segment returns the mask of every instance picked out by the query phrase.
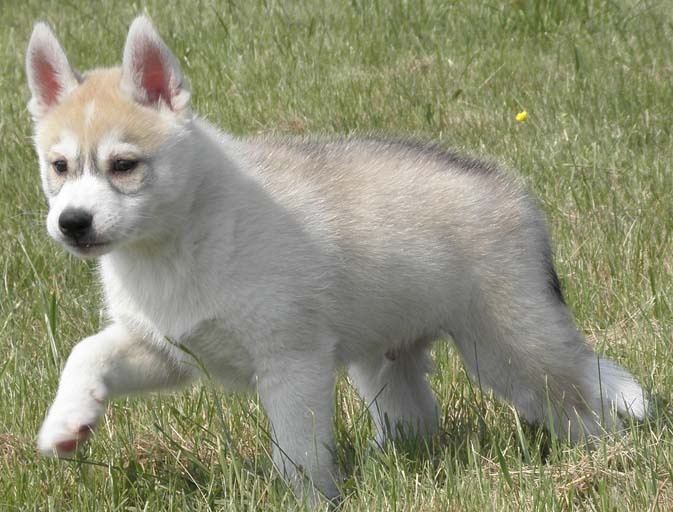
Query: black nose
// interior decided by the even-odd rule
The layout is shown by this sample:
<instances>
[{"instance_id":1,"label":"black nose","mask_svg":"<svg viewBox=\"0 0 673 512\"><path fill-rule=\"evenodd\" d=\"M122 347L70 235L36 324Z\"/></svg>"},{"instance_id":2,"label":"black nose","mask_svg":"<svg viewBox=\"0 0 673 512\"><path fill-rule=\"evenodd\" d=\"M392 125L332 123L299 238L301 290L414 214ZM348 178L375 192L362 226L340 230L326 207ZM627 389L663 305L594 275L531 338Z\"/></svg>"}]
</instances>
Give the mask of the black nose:
<instances>
[{"instance_id":1,"label":"black nose","mask_svg":"<svg viewBox=\"0 0 673 512\"><path fill-rule=\"evenodd\" d=\"M80 209L65 209L58 218L59 228L63 234L71 238L76 239L81 238L88 233L92 225L93 216L87 211Z\"/></svg>"}]
</instances>

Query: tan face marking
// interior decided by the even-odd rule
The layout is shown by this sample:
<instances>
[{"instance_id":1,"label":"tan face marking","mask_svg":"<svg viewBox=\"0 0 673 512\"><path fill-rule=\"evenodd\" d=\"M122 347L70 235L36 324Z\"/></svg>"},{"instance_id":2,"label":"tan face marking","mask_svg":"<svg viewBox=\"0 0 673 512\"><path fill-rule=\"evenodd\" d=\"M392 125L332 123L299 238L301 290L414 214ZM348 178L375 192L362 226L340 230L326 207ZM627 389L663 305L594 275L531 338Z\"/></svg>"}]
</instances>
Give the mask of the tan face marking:
<instances>
[{"instance_id":1,"label":"tan face marking","mask_svg":"<svg viewBox=\"0 0 673 512\"><path fill-rule=\"evenodd\" d=\"M135 144L149 152L157 148L166 137L170 128L170 122L157 110L139 105L123 94L119 88L121 73L119 68L90 72L76 89L59 104L52 109L40 124L37 138L39 145L43 148L55 143L64 128L74 133L83 152L89 152L96 147L102 138L113 131L119 132L126 141Z\"/></svg>"},{"instance_id":2,"label":"tan face marking","mask_svg":"<svg viewBox=\"0 0 673 512\"><path fill-rule=\"evenodd\" d=\"M94 119L94 117L96 110L96 105L94 100L92 100L86 105L85 110L85 125L89 127Z\"/></svg>"},{"instance_id":3,"label":"tan face marking","mask_svg":"<svg viewBox=\"0 0 673 512\"><path fill-rule=\"evenodd\" d=\"M99 164L107 173L112 186L122 193L131 194L138 191L145 182L147 175L147 169L143 152L143 149L133 144L125 142L119 138L119 134L113 132L102 139L98 147L98 154ZM115 172L114 167L115 160L121 160L138 163L131 171L125 172Z\"/></svg>"},{"instance_id":4,"label":"tan face marking","mask_svg":"<svg viewBox=\"0 0 673 512\"><path fill-rule=\"evenodd\" d=\"M51 110L39 124L36 136L37 144L49 159L54 153L63 153L74 169L78 167L106 175L114 187L125 193L131 193L141 187L145 177L146 166L142 164L129 173L110 173L112 159L117 158L145 161L153 155L174 129L173 121L160 110L140 105L120 90L121 71L117 68L90 72L76 89ZM50 171L48 181L53 180L53 188L59 188L65 178ZM76 164L78 158L81 162Z\"/></svg>"},{"instance_id":5,"label":"tan face marking","mask_svg":"<svg viewBox=\"0 0 673 512\"><path fill-rule=\"evenodd\" d=\"M80 165L79 163L80 151L76 136L68 130L64 130L61 135L58 142L49 148L46 154L46 159L48 167L46 178L50 195L55 195L60 189L68 176L79 172ZM67 165L67 172L61 173L56 170L54 163L60 160L65 161Z\"/></svg>"}]
</instances>

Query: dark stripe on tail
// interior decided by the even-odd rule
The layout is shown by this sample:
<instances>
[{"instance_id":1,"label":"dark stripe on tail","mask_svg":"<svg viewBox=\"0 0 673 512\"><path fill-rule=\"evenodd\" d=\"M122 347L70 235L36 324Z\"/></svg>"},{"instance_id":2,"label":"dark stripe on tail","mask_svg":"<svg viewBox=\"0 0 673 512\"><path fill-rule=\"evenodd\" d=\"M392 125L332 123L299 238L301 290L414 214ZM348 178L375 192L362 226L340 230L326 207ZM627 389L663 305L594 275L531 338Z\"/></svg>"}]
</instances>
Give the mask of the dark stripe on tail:
<instances>
[{"instance_id":1,"label":"dark stripe on tail","mask_svg":"<svg viewBox=\"0 0 673 512\"><path fill-rule=\"evenodd\" d=\"M565 305L565 300L563 294L560 281L557 273L554 266L552 253L551 249L547 249L545 252L544 264L547 272L548 280L548 284L553 295L561 302Z\"/></svg>"},{"instance_id":2,"label":"dark stripe on tail","mask_svg":"<svg viewBox=\"0 0 673 512\"><path fill-rule=\"evenodd\" d=\"M565 305L565 301L561 287L558 275L553 265L550 268L550 286L552 291L559 300Z\"/></svg>"}]
</instances>

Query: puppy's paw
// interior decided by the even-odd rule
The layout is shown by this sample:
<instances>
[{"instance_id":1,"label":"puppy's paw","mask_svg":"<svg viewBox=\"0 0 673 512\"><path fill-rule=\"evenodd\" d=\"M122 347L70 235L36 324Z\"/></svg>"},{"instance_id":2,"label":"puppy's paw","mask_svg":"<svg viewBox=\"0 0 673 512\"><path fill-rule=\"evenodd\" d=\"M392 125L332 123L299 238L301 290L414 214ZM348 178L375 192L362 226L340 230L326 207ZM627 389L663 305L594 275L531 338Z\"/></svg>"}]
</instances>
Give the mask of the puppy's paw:
<instances>
[{"instance_id":1,"label":"puppy's paw","mask_svg":"<svg viewBox=\"0 0 673 512\"><path fill-rule=\"evenodd\" d=\"M57 397L48 414L38 434L37 446L40 453L46 456L61 457L71 455L79 445L86 441L90 436L103 414L105 406L103 400L98 400L89 394L84 396Z\"/></svg>"}]
</instances>

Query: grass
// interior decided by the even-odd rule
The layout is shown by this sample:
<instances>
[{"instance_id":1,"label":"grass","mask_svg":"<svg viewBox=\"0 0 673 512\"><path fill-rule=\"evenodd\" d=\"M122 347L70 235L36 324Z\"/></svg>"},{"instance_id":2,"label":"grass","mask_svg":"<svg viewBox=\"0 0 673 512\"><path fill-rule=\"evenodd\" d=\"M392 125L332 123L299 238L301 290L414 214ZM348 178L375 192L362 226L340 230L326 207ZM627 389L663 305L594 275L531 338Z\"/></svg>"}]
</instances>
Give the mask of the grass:
<instances>
[{"instance_id":1,"label":"grass","mask_svg":"<svg viewBox=\"0 0 673 512\"><path fill-rule=\"evenodd\" d=\"M75 460L57 462L37 457L33 440L57 384L59 371L73 344L102 325L101 298L95 280L95 266L71 258L49 241L42 223L45 212L30 135L23 55L34 19L46 19L53 25L77 68L118 64L128 24L141 9L147 9L191 80L195 110L234 134L381 133L435 139L443 145L502 161L527 182L548 216L567 300L589 340L633 372L660 404L654 417L619 439L605 439L592 451L552 441L540 430L521 424L509 406L474 388L448 343L437 345L433 384L443 409L442 432L428 448L402 442L379 453L369 448L371 428L361 403L343 378L338 385L336 422L339 463L347 476L341 510L669 510L673 508L673 449L669 401L673 389L672 312L673 280L673 139L670 108L673 103L673 18L668 1L573 0L413 1L394 0L238 1L57 2L29 0L0 3L0 218L3 236L0 252L0 510L288 510L302 508L272 470L264 416L255 397L224 395L210 386L197 386L182 393L114 402L92 443ZM529 119L517 124L515 115L525 108Z\"/></svg>"}]
</instances>

